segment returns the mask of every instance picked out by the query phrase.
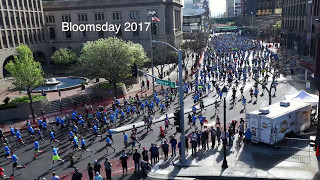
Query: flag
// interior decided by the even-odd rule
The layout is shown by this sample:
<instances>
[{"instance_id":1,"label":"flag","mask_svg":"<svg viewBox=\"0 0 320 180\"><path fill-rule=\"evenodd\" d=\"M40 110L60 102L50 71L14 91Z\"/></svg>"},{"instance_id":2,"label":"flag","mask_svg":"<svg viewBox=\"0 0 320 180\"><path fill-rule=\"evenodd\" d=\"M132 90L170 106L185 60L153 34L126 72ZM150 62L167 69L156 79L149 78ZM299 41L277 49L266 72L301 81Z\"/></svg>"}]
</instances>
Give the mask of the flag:
<instances>
[{"instance_id":1,"label":"flag","mask_svg":"<svg viewBox=\"0 0 320 180\"><path fill-rule=\"evenodd\" d=\"M156 21L160 22L160 19L156 17L152 17L152 21Z\"/></svg>"}]
</instances>

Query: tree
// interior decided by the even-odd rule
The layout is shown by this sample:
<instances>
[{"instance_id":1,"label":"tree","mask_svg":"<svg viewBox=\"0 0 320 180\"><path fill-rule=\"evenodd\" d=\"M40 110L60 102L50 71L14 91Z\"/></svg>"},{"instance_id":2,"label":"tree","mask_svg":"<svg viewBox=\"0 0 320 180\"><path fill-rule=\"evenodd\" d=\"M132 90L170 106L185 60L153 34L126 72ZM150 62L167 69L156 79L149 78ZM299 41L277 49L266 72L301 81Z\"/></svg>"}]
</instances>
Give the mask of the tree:
<instances>
[{"instance_id":1,"label":"tree","mask_svg":"<svg viewBox=\"0 0 320 180\"><path fill-rule=\"evenodd\" d=\"M117 98L117 82L122 78L126 77L131 71L131 66L135 63L140 64L147 59L146 55L141 46L130 42L126 42L120 39L114 37L110 37L106 39L100 39L96 41L86 43L82 49L80 57L78 61L77 67L82 71L85 77L92 78L103 78L107 80L111 84L113 84L114 94Z\"/></svg>"},{"instance_id":2,"label":"tree","mask_svg":"<svg viewBox=\"0 0 320 180\"><path fill-rule=\"evenodd\" d=\"M56 64L71 64L76 62L77 61L77 57L76 52L67 48L61 48L57 51L55 51L51 58L52 58L53 62Z\"/></svg>"},{"instance_id":3,"label":"tree","mask_svg":"<svg viewBox=\"0 0 320 180\"><path fill-rule=\"evenodd\" d=\"M194 53L196 53L198 59L204 49L207 45L208 40L209 36L209 34L204 32L194 32L189 35L187 35L185 36L189 38L182 46L182 47L184 50L188 50Z\"/></svg>"},{"instance_id":4,"label":"tree","mask_svg":"<svg viewBox=\"0 0 320 180\"><path fill-rule=\"evenodd\" d=\"M14 84L16 89L26 91L29 98L30 103L30 107L32 114L33 118L35 118L35 116L32 104L33 103L31 94L34 89L40 86L44 83L44 75L43 71L41 67L41 63L34 60L33 54L32 52L27 45L22 44L16 49L18 56L14 56L14 60L9 62L5 67L5 68L12 76L14 78L13 83Z\"/></svg>"},{"instance_id":5,"label":"tree","mask_svg":"<svg viewBox=\"0 0 320 180\"><path fill-rule=\"evenodd\" d=\"M161 78L163 78L165 76L164 71L164 66L167 64L173 64L171 63L177 64L178 62L178 56L177 52L173 51L170 47L167 47L167 45L161 44L156 44L158 45L154 45L153 52L153 58L154 66L157 70L160 77ZM160 70L159 68L158 66L160 66Z\"/></svg>"}]
</instances>

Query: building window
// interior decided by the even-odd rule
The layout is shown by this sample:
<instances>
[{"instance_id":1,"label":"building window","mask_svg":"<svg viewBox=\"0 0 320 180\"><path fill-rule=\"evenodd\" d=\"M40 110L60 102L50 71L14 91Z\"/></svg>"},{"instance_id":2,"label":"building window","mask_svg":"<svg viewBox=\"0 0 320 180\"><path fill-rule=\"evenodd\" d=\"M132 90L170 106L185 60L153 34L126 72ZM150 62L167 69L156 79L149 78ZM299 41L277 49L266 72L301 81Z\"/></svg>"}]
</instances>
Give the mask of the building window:
<instances>
[{"instance_id":1,"label":"building window","mask_svg":"<svg viewBox=\"0 0 320 180\"><path fill-rule=\"evenodd\" d=\"M130 19L140 19L140 11L130 11Z\"/></svg>"},{"instance_id":2,"label":"building window","mask_svg":"<svg viewBox=\"0 0 320 180\"><path fill-rule=\"evenodd\" d=\"M133 33L133 37L139 37L139 29L137 27L136 31L132 31Z\"/></svg>"},{"instance_id":3,"label":"building window","mask_svg":"<svg viewBox=\"0 0 320 180\"><path fill-rule=\"evenodd\" d=\"M8 47L7 42L6 36L4 34L2 37L2 41L5 49L6 48Z\"/></svg>"},{"instance_id":4,"label":"building window","mask_svg":"<svg viewBox=\"0 0 320 180\"><path fill-rule=\"evenodd\" d=\"M78 14L78 21L81 22L86 22L87 20L87 14Z\"/></svg>"},{"instance_id":5,"label":"building window","mask_svg":"<svg viewBox=\"0 0 320 180\"><path fill-rule=\"evenodd\" d=\"M55 17L50 15L46 16L46 23L55 23Z\"/></svg>"},{"instance_id":6,"label":"building window","mask_svg":"<svg viewBox=\"0 0 320 180\"><path fill-rule=\"evenodd\" d=\"M104 13L95 13L95 21L101 21L105 19L104 17Z\"/></svg>"},{"instance_id":7,"label":"building window","mask_svg":"<svg viewBox=\"0 0 320 180\"><path fill-rule=\"evenodd\" d=\"M71 37L71 31L66 31L65 34L65 38L67 39L71 39L72 35Z\"/></svg>"},{"instance_id":8,"label":"building window","mask_svg":"<svg viewBox=\"0 0 320 180\"><path fill-rule=\"evenodd\" d=\"M122 20L122 12L113 12L113 20Z\"/></svg>"},{"instance_id":9,"label":"building window","mask_svg":"<svg viewBox=\"0 0 320 180\"><path fill-rule=\"evenodd\" d=\"M84 32L79 32L82 34L82 38L86 38L87 36L86 31L82 31Z\"/></svg>"},{"instance_id":10,"label":"building window","mask_svg":"<svg viewBox=\"0 0 320 180\"><path fill-rule=\"evenodd\" d=\"M98 31L98 38L104 38L104 31Z\"/></svg>"},{"instance_id":11,"label":"building window","mask_svg":"<svg viewBox=\"0 0 320 180\"><path fill-rule=\"evenodd\" d=\"M122 37L122 27L121 25L119 31L116 35L116 37Z\"/></svg>"},{"instance_id":12,"label":"building window","mask_svg":"<svg viewBox=\"0 0 320 180\"><path fill-rule=\"evenodd\" d=\"M62 22L71 22L71 16L69 15L62 15Z\"/></svg>"}]
</instances>

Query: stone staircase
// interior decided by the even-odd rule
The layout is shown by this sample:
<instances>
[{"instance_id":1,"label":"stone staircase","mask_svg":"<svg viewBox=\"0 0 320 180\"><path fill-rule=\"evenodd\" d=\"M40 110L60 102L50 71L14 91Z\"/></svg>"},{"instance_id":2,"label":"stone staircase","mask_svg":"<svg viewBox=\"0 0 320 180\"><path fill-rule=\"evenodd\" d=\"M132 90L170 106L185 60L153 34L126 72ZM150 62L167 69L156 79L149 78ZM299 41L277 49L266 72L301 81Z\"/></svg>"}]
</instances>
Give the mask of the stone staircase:
<instances>
[{"instance_id":1,"label":"stone staircase","mask_svg":"<svg viewBox=\"0 0 320 180\"><path fill-rule=\"evenodd\" d=\"M98 100L101 100L101 97L93 94L86 94L88 95L83 95L73 96L71 97L69 96L65 98L61 99L61 103L60 100L51 101L50 104L50 110L45 114L55 113L53 112L58 112L62 109L69 108L81 107L85 104L92 104L92 102L94 102Z\"/></svg>"}]
</instances>

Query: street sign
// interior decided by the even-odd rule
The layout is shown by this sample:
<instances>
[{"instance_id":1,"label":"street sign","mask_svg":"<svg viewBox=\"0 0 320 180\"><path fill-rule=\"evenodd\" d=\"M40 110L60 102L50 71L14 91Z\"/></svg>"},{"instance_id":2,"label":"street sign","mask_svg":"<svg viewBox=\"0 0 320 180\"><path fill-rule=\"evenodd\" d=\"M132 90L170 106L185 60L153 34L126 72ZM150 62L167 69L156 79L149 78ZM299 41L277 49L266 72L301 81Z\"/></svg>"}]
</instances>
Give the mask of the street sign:
<instances>
[{"instance_id":1,"label":"street sign","mask_svg":"<svg viewBox=\"0 0 320 180\"><path fill-rule=\"evenodd\" d=\"M160 85L168 86L174 88L175 88L176 84L175 86L175 82L168 81L159 79L156 79L156 83Z\"/></svg>"}]
</instances>

